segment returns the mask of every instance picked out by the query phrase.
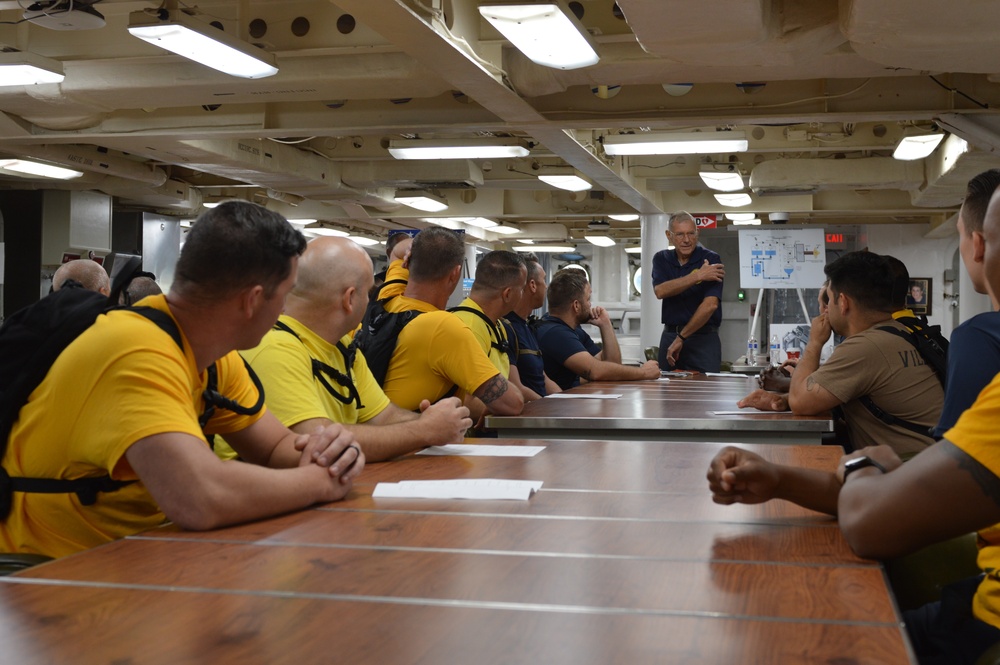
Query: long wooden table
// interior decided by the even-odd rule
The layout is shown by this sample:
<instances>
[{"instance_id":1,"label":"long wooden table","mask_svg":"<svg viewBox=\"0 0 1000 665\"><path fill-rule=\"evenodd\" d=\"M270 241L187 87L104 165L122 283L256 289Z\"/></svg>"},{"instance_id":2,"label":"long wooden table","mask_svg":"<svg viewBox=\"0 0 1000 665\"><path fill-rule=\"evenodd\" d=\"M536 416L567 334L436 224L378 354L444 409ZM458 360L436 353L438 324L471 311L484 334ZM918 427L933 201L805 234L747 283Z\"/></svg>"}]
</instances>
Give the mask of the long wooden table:
<instances>
[{"instance_id":1,"label":"long wooden table","mask_svg":"<svg viewBox=\"0 0 1000 665\"><path fill-rule=\"evenodd\" d=\"M730 378L700 375L656 381L606 382L587 383L566 392L571 395L603 394L622 396L616 399L573 399L547 398L529 402L519 416L487 416L486 424L504 438L520 438L607 439L673 441L705 440L718 442L751 443L819 444L824 434L834 432L831 414L816 416L796 416L790 413L761 412L751 408L734 415L715 415L717 411L737 411L737 401L757 388L756 379L733 374Z\"/></svg>"},{"instance_id":2,"label":"long wooden table","mask_svg":"<svg viewBox=\"0 0 1000 665\"><path fill-rule=\"evenodd\" d=\"M908 663L909 649L879 564L853 556L832 519L780 501L758 506L717 506L711 502L704 475L717 444L671 443L655 446L623 441L525 442L547 446L536 457L412 457L368 467L347 500L269 520L206 533L191 533L167 526L0 579L0 638L6 663L333 663L596 663ZM445 478L501 478L545 481L542 489L526 501L373 499L375 482ZM837 462L836 450L818 446L756 446L755 450L773 460L832 470Z\"/></svg>"}]
</instances>

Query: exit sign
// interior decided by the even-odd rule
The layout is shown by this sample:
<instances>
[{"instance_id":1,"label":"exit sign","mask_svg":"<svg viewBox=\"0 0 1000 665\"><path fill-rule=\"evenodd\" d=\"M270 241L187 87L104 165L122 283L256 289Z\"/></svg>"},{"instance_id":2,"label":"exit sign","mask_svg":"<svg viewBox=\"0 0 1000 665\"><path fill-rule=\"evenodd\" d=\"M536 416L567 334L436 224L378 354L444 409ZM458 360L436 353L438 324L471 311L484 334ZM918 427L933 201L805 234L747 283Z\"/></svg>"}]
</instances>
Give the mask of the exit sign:
<instances>
[{"instance_id":1,"label":"exit sign","mask_svg":"<svg viewBox=\"0 0 1000 665\"><path fill-rule=\"evenodd\" d=\"M841 233L825 233L825 239L827 243L844 243L844 235Z\"/></svg>"}]
</instances>

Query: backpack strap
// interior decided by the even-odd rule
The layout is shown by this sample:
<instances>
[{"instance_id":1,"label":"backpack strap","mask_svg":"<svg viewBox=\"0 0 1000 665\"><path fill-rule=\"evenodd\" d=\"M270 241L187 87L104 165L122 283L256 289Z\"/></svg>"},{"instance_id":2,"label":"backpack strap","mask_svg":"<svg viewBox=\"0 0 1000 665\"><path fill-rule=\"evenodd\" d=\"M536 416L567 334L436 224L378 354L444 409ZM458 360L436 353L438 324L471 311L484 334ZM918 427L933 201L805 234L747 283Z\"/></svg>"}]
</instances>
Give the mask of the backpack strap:
<instances>
[{"instance_id":1,"label":"backpack strap","mask_svg":"<svg viewBox=\"0 0 1000 665\"><path fill-rule=\"evenodd\" d=\"M876 405L873 401L870 396L866 395L857 399L873 415L882 422L888 425L893 425L901 427L919 435L933 439L931 432L933 428L899 418L888 413Z\"/></svg>"},{"instance_id":2,"label":"backpack strap","mask_svg":"<svg viewBox=\"0 0 1000 665\"><path fill-rule=\"evenodd\" d=\"M501 335L497 325L483 312L477 309L464 306L456 306L447 310L450 312L466 312L474 314L484 321L487 325L491 333L492 338L491 343L491 347L497 350L502 354L508 354L510 349L509 342L505 335Z\"/></svg>"},{"instance_id":3,"label":"backpack strap","mask_svg":"<svg viewBox=\"0 0 1000 665\"><path fill-rule=\"evenodd\" d=\"M329 394L342 403L346 405L354 403L359 410L365 408L361 401L360 395L352 377L352 369L356 355L359 340L356 336L346 348L339 340L335 345L343 357L346 370L346 375L330 365L310 356L313 376L320 382ZM288 333L303 343L300 336L292 329L281 321L276 321L274 329ZM330 377L349 392L347 396L343 395L328 382L326 377Z\"/></svg>"}]
</instances>

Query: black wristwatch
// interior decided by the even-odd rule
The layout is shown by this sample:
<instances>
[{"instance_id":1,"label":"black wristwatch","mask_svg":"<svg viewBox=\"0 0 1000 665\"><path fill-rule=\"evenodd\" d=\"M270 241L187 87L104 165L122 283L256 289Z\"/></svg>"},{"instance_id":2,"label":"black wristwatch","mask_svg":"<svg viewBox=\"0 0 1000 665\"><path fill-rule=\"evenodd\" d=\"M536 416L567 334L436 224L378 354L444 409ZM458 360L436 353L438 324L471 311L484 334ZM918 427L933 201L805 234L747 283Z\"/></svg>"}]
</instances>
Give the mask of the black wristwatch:
<instances>
[{"instance_id":1,"label":"black wristwatch","mask_svg":"<svg viewBox=\"0 0 1000 665\"><path fill-rule=\"evenodd\" d=\"M854 458L845 462L843 478L845 483L850 474L860 469L870 467L878 469L883 474L887 472L883 466L869 457L865 456Z\"/></svg>"},{"instance_id":2,"label":"black wristwatch","mask_svg":"<svg viewBox=\"0 0 1000 665\"><path fill-rule=\"evenodd\" d=\"M676 334L677 337L681 339L681 341L686 341L687 339L679 330Z\"/></svg>"}]
</instances>

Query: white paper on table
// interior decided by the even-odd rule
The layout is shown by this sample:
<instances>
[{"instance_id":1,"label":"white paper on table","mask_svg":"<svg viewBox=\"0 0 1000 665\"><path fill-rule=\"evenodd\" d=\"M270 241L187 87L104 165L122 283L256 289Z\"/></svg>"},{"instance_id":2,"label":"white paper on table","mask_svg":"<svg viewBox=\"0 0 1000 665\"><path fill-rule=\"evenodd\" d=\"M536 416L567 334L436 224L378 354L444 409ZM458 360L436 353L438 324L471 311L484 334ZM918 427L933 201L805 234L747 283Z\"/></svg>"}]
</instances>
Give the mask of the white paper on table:
<instances>
[{"instance_id":1,"label":"white paper on table","mask_svg":"<svg viewBox=\"0 0 1000 665\"><path fill-rule=\"evenodd\" d=\"M616 399L621 397L621 394L594 394L574 393L570 394L564 393L554 393L556 394L547 395L544 399Z\"/></svg>"},{"instance_id":2,"label":"white paper on table","mask_svg":"<svg viewBox=\"0 0 1000 665\"><path fill-rule=\"evenodd\" d=\"M532 446L514 445L510 446L492 445L447 444L449 445L432 446L416 453L417 455L448 456L454 455L461 456L485 456L508 457L533 457L543 450L546 446Z\"/></svg>"},{"instance_id":3,"label":"white paper on table","mask_svg":"<svg viewBox=\"0 0 1000 665\"><path fill-rule=\"evenodd\" d=\"M667 377L663 377L661 376L657 381L665 382L669 382L671 378Z\"/></svg>"},{"instance_id":4,"label":"white paper on table","mask_svg":"<svg viewBox=\"0 0 1000 665\"><path fill-rule=\"evenodd\" d=\"M748 377L747 375L743 375L730 373L716 372L706 372L705 376L719 377L726 378L733 378L742 380L746 380Z\"/></svg>"},{"instance_id":5,"label":"white paper on table","mask_svg":"<svg viewBox=\"0 0 1000 665\"><path fill-rule=\"evenodd\" d=\"M717 415L772 415L778 413L791 413L791 411L764 411L758 410L752 407L748 407L744 409L738 410L709 411L710 414Z\"/></svg>"},{"instance_id":6,"label":"white paper on table","mask_svg":"<svg viewBox=\"0 0 1000 665\"><path fill-rule=\"evenodd\" d=\"M397 483L378 483L372 493L373 498L413 498L502 499L528 500L533 492L541 488L543 481L533 481L494 479L460 479L456 480L404 481Z\"/></svg>"}]
</instances>

